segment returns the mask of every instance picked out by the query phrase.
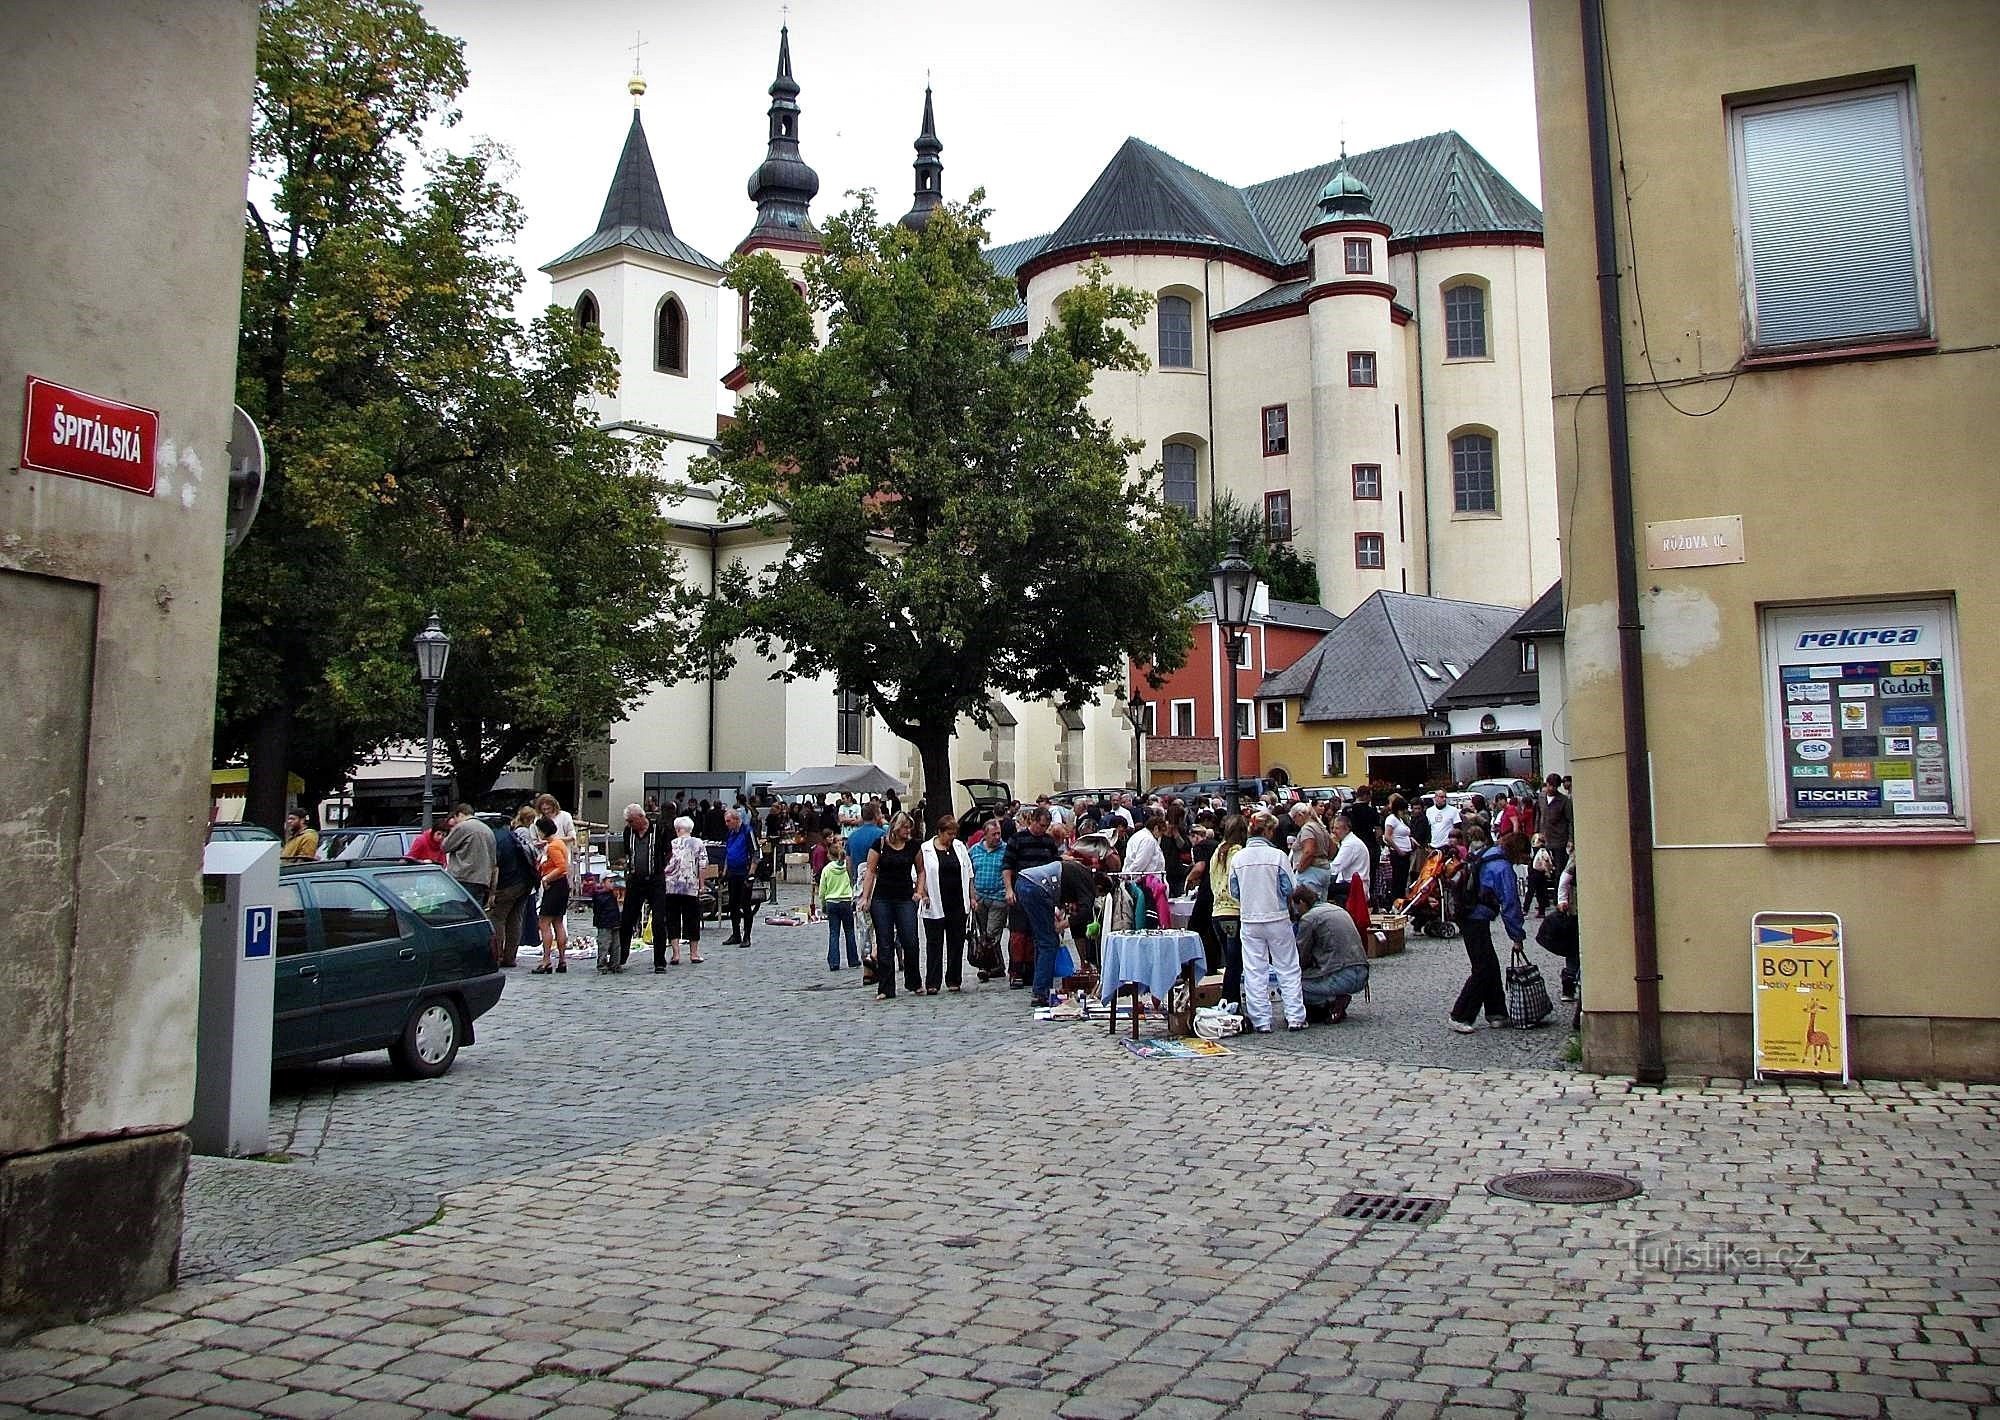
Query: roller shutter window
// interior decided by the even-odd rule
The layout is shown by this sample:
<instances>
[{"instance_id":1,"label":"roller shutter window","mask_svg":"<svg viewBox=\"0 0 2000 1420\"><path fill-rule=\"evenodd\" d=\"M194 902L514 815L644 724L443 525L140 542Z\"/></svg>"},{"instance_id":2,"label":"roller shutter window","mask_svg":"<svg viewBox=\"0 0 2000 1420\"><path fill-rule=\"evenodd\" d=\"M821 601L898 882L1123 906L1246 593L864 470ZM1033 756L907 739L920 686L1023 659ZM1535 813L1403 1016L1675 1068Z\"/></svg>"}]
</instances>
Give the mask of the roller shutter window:
<instances>
[{"instance_id":1,"label":"roller shutter window","mask_svg":"<svg viewBox=\"0 0 2000 1420\"><path fill-rule=\"evenodd\" d=\"M1742 248L1753 350L1765 351L1925 335L1930 334L1911 90L1906 82L1734 109L1731 114Z\"/></svg>"}]
</instances>

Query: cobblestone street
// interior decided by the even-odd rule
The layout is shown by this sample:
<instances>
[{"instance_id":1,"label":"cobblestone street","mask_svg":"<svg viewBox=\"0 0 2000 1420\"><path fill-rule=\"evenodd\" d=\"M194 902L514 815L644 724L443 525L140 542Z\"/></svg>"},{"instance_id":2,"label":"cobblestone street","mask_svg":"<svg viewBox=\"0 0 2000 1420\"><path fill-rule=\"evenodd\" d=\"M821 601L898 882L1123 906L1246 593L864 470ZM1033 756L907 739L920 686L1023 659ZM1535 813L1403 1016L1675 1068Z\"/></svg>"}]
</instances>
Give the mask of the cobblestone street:
<instances>
[{"instance_id":1,"label":"cobblestone street","mask_svg":"<svg viewBox=\"0 0 2000 1420\"><path fill-rule=\"evenodd\" d=\"M1227 1059L1142 1063L1087 1026L1033 1024L1023 994L969 984L964 995L874 1003L855 974L824 971L822 929L759 927L756 945L654 977L642 953L622 978L516 976L449 1077L429 1084L394 1081L381 1057L356 1058L279 1081L272 1146L313 1174L395 1181L410 1208L441 1192L445 1211L427 1226L175 1291L135 1313L43 1333L0 1355L0 1408L111 1416L735 1415L1073 1416L1789 1413L1974 1416L2000 1404L2000 1089L1975 1086L1756 1087L1717 1081L1643 1092L1556 1066L1564 1031L1448 1033L1443 1012L1465 968L1457 942L1423 943L1384 963L1348 1025L1236 1043ZM1497 1174L1541 1166L1609 1168L1645 1187L1625 1203L1569 1208L1505 1201L1482 1187ZM1422 1227L1340 1217L1349 1192L1416 1193L1447 1205ZM245 1230L277 1213L236 1202ZM370 1217L364 1234L412 1226Z\"/></svg>"}]
</instances>

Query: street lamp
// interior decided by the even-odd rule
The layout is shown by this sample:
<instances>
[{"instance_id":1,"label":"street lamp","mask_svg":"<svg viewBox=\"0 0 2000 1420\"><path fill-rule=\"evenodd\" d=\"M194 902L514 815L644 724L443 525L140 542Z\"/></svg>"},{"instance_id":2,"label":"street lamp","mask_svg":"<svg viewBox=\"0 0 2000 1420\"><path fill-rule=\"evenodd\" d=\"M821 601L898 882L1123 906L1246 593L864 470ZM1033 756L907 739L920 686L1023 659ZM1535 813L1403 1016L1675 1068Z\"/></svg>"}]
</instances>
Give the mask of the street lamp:
<instances>
[{"instance_id":1,"label":"street lamp","mask_svg":"<svg viewBox=\"0 0 2000 1420\"><path fill-rule=\"evenodd\" d=\"M426 716L425 761L422 792L422 824L428 831L432 826L434 808L433 769L435 711L439 689L444 675L451 647L450 637L443 630L438 613L433 609L423 630L413 638L413 647L424 695Z\"/></svg>"},{"instance_id":2,"label":"street lamp","mask_svg":"<svg viewBox=\"0 0 2000 1420\"><path fill-rule=\"evenodd\" d=\"M1133 729L1133 775L1135 792L1142 796L1146 793L1142 778L1142 751L1147 704L1143 697L1135 691L1131 696L1125 708L1125 714Z\"/></svg>"},{"instance_id":3,"label":"street lamp","mask_svg":"<svg viewBox=\"0 0 2000 1420\"><path fill-rule=\"evenodd\" d=\"M1247 630L1260 581L1255 570L1243 555L1240 539L1231 538L1226 556L1210 572L1213 613L1224 642L1228 666L1227 702L1223 710L1226 751L1225 775L1227 784L1227 802L1230 813L1240 812L1240 787L1238 781L1238 735L1236 725L1238 641Z\"/></svg>"}]
</instances>

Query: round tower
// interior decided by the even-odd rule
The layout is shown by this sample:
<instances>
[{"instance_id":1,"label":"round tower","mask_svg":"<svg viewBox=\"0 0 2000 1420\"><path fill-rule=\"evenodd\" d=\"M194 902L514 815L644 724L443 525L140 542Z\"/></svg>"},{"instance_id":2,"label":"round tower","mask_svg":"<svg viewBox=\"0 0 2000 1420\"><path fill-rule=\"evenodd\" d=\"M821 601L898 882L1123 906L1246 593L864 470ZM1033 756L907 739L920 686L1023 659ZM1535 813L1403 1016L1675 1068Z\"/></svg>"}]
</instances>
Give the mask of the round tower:
<instances>
[{"instance_id":1,"label":"round tower","mask_svg":"<svg viewBox=\"0 0 2000 1420\"><path fill-rule=\"evenodd\" d=\"M1404 484L1395 413L1404 385L1404 342L1394 320L1394 285L1387 279L1390 226L1372 216L1372 195L1363 181L1349 169L1344 148L1319 201L1320 218L1300 235L1309 253L1310 284L1304 298L1309 308L1310 356L1313 384L1313 469L1317 538L1314 554L1324 604L1344 614L1378 589L1402 590L1408 562L1402 511Z\"/></svg>"}]
</instances>

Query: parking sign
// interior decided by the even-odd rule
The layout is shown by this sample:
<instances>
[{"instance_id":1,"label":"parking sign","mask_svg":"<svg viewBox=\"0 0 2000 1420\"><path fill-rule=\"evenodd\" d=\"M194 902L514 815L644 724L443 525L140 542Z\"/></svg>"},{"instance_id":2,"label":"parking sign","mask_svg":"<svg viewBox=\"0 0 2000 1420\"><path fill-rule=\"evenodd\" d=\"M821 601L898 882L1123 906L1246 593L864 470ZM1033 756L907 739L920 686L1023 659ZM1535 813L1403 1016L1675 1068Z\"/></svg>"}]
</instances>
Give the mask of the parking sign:
<instances>
[{"instance_id":1,"label":"parking sign","mask_svg":"<svg viewBox=\"0 0 2000 1420\"><path fill-rule=\"evenodd\" d=\"M273 927L274 909L269 906L252 906L245 909L244 926L244 955L246 959L271 956L273 948Z\"/></svg>"}]
</instances>

